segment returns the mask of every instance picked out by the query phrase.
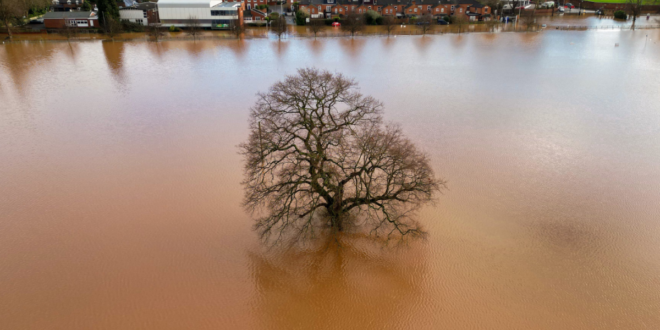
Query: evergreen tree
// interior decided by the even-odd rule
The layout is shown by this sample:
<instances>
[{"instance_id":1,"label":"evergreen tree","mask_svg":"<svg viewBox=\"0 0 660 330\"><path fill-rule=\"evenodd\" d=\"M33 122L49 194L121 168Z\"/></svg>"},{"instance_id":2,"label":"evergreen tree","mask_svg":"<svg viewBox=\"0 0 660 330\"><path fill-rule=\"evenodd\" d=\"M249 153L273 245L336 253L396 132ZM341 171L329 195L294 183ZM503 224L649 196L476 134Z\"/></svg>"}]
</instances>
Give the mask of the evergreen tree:
<instances>
[{"instance_id":1,"label":"evergreen tree","mask_svg":"<svg viewBox=\"0 0 660 330\"><path fill-rule=\"evenodd\" d=\"M97 0L96 3L98 10L99 21L102 27L105 28L107 24L106 23L108 19L119 21L119 9L117 4L115 0Z\"/></svg>"}]
</instances>

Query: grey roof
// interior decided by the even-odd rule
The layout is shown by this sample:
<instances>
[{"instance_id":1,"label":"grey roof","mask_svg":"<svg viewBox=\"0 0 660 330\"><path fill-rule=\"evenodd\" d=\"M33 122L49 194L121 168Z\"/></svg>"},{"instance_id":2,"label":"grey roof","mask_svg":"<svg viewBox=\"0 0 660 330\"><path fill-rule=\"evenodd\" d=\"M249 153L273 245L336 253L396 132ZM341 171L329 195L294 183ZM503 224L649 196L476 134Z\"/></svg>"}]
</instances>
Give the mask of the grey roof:
<instances>
[{"instance_id":1,"label":"grey roof","mask_svg":"<svg viewBox=\"0 0 660 330\"><path fill-rule=\"evenodd\" d=\"M90 11L73 11L69 12L48 12L42 17L45 19L53 19L74 18L97 18L95 13L94 13Z\"/></svg>"},{"instance_id":2,"label":"grey roof","mask_svg":"<svg viewBox=\"0 0 660 330\"><path fill-rule=\"evenodd\" d=\"M132 7L137 4L137 1L135 0L124 0L120 2L123 4L123 7Z\"/></svg>"},{"instance_id":3,"label":"grey roof","mask_svg":"<svg viewBox=\"0 0 660 330\"><path fill-rule=\"evenodd\" d=\"M236 8L240 7L240 2L223 2L211 7L214 8Z\"/></svg>"},{"instance_id":4,"label":"grey roof","mask_svg":"<svg viewBox=\"0 0 660 330\"><path fill-rule=\"evenodd\" d=\"M142 3L136 3L132 6L131 7L119 8L119 10L147 10L156 9L157 7L157 3L153 2L144 2Z\"/></svg>"}]
</instances>

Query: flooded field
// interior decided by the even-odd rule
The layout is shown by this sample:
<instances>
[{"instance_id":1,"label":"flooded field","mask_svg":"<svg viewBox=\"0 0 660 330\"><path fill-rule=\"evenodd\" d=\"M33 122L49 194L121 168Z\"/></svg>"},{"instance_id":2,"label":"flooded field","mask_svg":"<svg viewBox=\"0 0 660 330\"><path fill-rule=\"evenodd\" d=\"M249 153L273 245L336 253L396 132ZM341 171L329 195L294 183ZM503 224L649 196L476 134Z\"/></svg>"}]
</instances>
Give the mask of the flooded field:
<instances>
[{"instance_id":1,"label":"flooded field","mask_svg":"<svg viewBox=\"0 0 660 330\"><path fill-rule=\"evenodd\" d=\"M660 61L660 30L484 34L274 40L265 39L145 42L31 42L0 45L0 329L600 329L659 329L660 325ZM255 94L299 68L312 66L356 77L363 93L384 101L386 120L394 122L430 157L435 172L449 183L436 205L424 208L419 216L430 237L396 249L377 247L362 237L346 237L342 249L267 251L260 246L249 215L242 209L242 161L236 146L248 137L248 109L256 100Z\"/></svg>"}]
</instances>

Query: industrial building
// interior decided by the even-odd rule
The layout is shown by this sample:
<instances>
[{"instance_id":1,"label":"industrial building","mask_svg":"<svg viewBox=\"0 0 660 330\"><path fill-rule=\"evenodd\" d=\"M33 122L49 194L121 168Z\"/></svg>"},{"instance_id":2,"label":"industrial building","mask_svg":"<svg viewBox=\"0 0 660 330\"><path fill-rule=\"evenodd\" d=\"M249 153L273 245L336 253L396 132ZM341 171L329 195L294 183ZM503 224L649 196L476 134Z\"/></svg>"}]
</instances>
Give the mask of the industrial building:
<instances>
[{"instance_id":1,"label":"industrial building","mask_svg":"<svg viewBox=\"0 0 660 330\"><path fill-rule=\"evenodd\" d=\"M203 0L158 0L158 9L161 25L166 26L187 27L193 20L197 20L202 28L223 29L229 28L231 21L237 21L237 24L243 24L243 18L244 2L205 1Z\"/></svg>"}]
</instances>

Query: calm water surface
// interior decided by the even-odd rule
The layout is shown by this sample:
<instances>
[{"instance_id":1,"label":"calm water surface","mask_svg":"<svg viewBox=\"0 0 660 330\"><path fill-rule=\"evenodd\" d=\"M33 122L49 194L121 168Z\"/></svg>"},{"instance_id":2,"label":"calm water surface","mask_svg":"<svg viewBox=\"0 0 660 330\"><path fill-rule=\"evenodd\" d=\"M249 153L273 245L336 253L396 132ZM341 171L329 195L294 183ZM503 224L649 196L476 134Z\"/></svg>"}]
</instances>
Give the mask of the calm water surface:
<instances>
[{"instance_id":1,"label":"calm water surface","mask_svg":"<svg viewBox=\"0 0 660 330\"><path fill-rule=\"evenodd\" d=\"M27 43L0 46L0 329L638 329L660 329L660 33L656 30L634 31L447 35L416 37L272 41L136 42ZM319 251L263 251L251 229L251 218L240 208L242 164L236 145L247 138L247 116L256 93L303 66L315 66L353 76L361 83L362 91L384 101L387 120L399 123L408 136L429 154L437 174L449 181L449 190L418 216L430 233L429 239L396 250L374 247L355 237L342 248Z\"/></svg>"}]
</instances>

